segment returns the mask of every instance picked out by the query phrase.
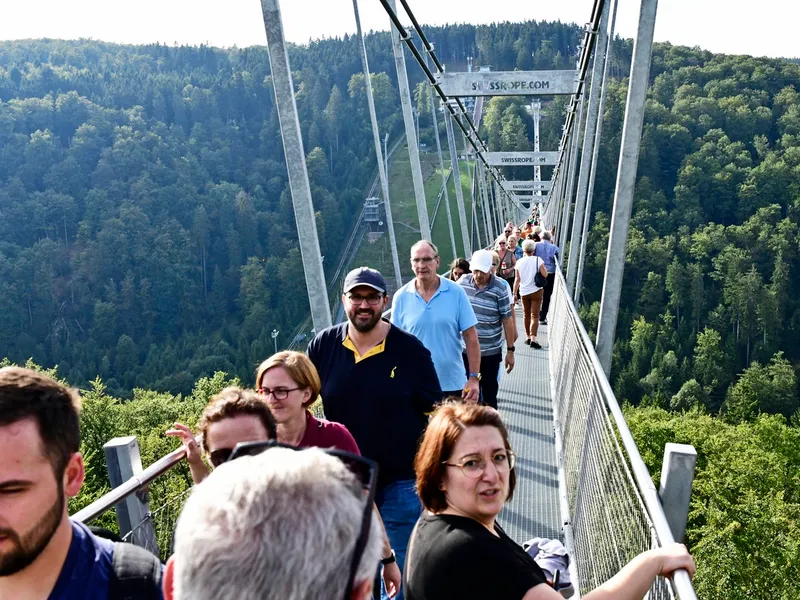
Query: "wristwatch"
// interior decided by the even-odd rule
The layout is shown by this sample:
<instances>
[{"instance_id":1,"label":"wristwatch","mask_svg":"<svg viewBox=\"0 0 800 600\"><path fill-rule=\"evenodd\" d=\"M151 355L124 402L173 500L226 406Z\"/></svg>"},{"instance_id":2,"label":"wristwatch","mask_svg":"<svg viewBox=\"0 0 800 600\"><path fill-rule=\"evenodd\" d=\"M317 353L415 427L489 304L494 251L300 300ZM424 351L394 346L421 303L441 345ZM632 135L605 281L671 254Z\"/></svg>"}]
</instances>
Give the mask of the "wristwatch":
<instances>
[{"instance_id":1,"label":"wristwatch","mask_svg":"<svg viewBox=\"0 0 800 600\"><path fill-rule=\"evenodd\" d=\"M385 566L396 562L396 555L394 550L392 549L390 557L382 558L380 561L381 564Z\"/></svg>"},{"instance_id":2,"label":"wristwatch","mask_svg":"<svg viewBox=\"0 0 800 600\"><path fill-rule=\"evenodd\" d=\"M468 375L469 378L476 378L479 382L481 379L481 373L477 372L470 372Z\"/></svg>"},{"instance_id":3,"label":"wristwatch","mask_svg":"<svg viewBox=\"0 0 800 600\"><path fill-rule=\"evenodd\" d=\"M508 352L515 352L515 346L511 345L513 346L508 346L507 349Z\"/></svg>"}]
</instances>

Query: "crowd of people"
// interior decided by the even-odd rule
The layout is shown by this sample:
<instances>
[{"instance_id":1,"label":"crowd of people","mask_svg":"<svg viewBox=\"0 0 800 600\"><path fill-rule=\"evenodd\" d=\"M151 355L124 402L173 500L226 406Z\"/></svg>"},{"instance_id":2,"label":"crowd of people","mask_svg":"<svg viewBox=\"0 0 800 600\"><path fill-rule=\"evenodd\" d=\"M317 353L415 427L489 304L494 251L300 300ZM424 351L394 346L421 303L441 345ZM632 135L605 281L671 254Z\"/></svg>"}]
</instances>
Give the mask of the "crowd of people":
<instances>
[{"instance_id":1,"label":"crowd of people","mask_svg":"<svg viewBox=\"0 0 800 600\"><path fill-rule=\"evenodd\" d=\"M510 224L495 246L454 262L447 277L440 276L437 246L425 240L413 245L410 258L415 278L394 294L390 321L382 316L389 303L386 283L380 272L363 266L348 273L342 291L347 321L316 333L306 352L280 351L257 366L252 390L229 386L211 398L194 430L178 422L166 434L180 438L195 486L181 513L174 536L174 552L164 567L144 549L102 538L67 515L67 498L77 495L85 475L79 447L79 394L40 373L17 367L0 368L0 599L257 599L294 600L394 598L412 600L534 600L561 597L534 559L504 533L496 518L515 490L516 458L497 407L499 368L513 369L516 337L514 305L523 303L526 342L536 349L539 322L544 324L558 249L534 217L518 231ZM586 598L642 598L656 576L695 566L684 546L676 545L643 553ZM326 418L316 418L308 408L320 400Z\"/></svg>"}]
</instances>

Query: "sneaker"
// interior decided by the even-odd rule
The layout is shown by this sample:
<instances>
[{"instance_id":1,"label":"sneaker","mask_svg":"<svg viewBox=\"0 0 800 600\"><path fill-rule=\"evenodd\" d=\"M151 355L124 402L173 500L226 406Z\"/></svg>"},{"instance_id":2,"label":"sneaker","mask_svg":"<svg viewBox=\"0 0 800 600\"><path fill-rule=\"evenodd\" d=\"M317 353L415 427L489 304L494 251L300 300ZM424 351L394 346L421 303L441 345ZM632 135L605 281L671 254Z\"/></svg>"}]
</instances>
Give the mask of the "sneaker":
<instances>
[{"instance_id":1,"label":"sneaker","mask_svg":"<svg viewBox=\"0 0 800 600\"><path fill-rule=\"evenodd\" d=\"M542 347L537 341L533 340L530 342L530 346L537 349L541 349Z\"/></svg>"},{"instance_id":2,"label":"sneaker","mask_svg":"<svg viewBox=\"0 0 800 600\"><path fill-rule=\"evenodd\" d=\"M531 340L527 339L526 339L524 343L529 346L531 346Z\"/></svg>"},{"instance_id":3,"label":"sneaker","mask_svg":"<svg viewBox=\"0 0 800 600\"><path fill-rule=\"evenodd\" d=\"M545 318L541 318L539 322L542 325L547 325L547 319Z\"/></svg>"}]
</instances>

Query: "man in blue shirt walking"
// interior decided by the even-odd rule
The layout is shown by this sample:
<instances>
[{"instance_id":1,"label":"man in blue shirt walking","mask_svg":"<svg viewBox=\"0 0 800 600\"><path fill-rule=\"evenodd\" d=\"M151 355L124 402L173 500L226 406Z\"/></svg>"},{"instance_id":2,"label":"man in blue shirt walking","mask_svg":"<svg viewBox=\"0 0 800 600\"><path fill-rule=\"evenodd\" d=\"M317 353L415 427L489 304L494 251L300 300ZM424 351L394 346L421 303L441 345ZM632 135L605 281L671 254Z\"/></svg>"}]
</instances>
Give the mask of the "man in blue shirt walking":
<instances>
[{"instance_id":1,"label":"man in blue shirt walking","mask_svg":"<svg viewBox=\"0 0 800 600\"><path fill-rule=\"evenodd\" d=\"M534 254L543 260L546 269L548 273L547 280L547 284L544 288L543 299L539 322L543 325L547 325L547 316L554 287L556 264L556 258L558 257L559 247L552 243L552 232L544 230L541 235L543 241L536 243Z\"/></svg>"},{"instance_id":2,"label":"man in blue shirt walking","mask_svg":"<svg viewBox=\"0 0 800 600\"><path fill-rule=\"evenodd\" d=\"M0 505L0 598L20 600L48 598L52 600L108 600L127 590L119 587L113 564L115 543L95 536L83 525L70 520L67 510L67 498L78 494L84 478L84 465L79 449L79 417L80 399L77 393L46 376L31 370L17 367L0 368ZM140 600L161 599L160 571L156 557L146 554L158 575L131 597ZM143 549L134 548L134 554L146 553Z\"/></svg>"},{"instance_id":3,"label":"man in blue shirt walking","mask_svg":"<svg viewBox=\"0 0 800 600\"><path fill-rule=\"evenodd\" d=\"M411 264L416 278L396 291L393 299L391 319L392 323L417 337L430 352L443 394L461 396L468 402L477 402L479 397L480 365L480 350L476 328L477 320L466 294L461 286L438 275L440 263L437 247L432 243L423 239L411 247ZM462 338L465 345L468 362L468 373L464 372L462 357Z\"/></svg>"}]
</instances>

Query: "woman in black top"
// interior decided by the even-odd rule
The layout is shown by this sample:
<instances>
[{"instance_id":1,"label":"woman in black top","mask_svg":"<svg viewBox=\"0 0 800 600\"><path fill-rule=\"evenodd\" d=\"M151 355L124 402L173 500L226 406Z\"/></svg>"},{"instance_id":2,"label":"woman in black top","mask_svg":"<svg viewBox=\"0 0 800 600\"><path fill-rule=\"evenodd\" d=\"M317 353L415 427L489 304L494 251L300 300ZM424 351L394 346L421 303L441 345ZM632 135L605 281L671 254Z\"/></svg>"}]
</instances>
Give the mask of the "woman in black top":
<instances>
[{"instance_id":1,"label":"woman in black top","mask_svg":"<svg viewBox=\"0 0 800 600\"><path fill-rule=\"evenodd\" d=\"M495 521L505 502L512 497L516 481L515 456L511 449L507 432L497 411L489 407L448 401L439 408L427 428L415 460L418 493L426 510L418 521L410 541L404 572L405 599L411 600L558 600L562 596L551 588L535 561L506 535ZM685 569L694 574L694 562L684 546L676 544L671 547L645 552L633 560L616 576L584 597L588 600L642 598L657 575L667 575L677 569Z\"/></svg>"}]
</instances>

